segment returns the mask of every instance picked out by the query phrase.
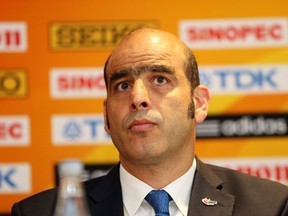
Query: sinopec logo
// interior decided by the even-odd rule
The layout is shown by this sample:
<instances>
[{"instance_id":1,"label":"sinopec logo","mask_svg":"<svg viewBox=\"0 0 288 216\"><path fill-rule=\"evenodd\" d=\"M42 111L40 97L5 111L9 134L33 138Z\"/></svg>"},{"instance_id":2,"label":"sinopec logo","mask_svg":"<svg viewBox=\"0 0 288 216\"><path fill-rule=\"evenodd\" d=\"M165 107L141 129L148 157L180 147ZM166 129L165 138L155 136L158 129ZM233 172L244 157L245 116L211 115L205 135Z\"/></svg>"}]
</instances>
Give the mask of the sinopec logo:
<instances>
[{"instance_id":1,"label":"sinopec logo","mask_svg":"<svg viewBox=\"0 0 288 216\"><path fill-rule=\"evenodd\" d=\"M287 19L285 18L279 17L277 18L262 18L240 19L199 20L182 20L179 24L179 33L180 37L186 44L194 49L202 49L225 48L237 48L246 47L244 48L259 47L288 46L288 38Z\"/></svg>"},{"instance_id":2,"label":"sinopec logo","mask_svg":"<svg viewBox=\"0 0 288 216\"><path fill-rule=\"evenodd\" d=\"M105 83L103 75L103 68L55 68L50 71L50 91L51 97L56 99L61 98L102 98L106 96L106 90Z\"/></svg>"},{"instance_id":3,"label":"sinopec logo","mask_svg":"<svg viewBox=\"0 0 288 216\"><path fill-rule=\"evenodd\" d=\"M26 116L0 116L0 147L3 146L7 147L10 146L28 146L30 142L30 121L28 117Z\"/></svg>"},{"instance_id":4,"label":"sinopec logo","mask_svg":"<svg viewBox=\"0 0 288 216\"><path fill-rule=\"evenodd\" d=\"M26 23L22 22L0 22L0 52L25 52L27 48L27 30Z\"/></svg>"},{"instance_id":5,"label":"sinopec logo","mask_svg":"<svg viewBox=\"0 0 288 216\"><path fill-rule=\"evenodd\" d=\"M55 23L51 25L50 30L50 45L53 50L80 50L109 49L114 48L117 43L121 40L121 38L132 30L138 28L142 26L157 26L155 22L146 21L140 22L142 21L136 22L100 22L66 23Z\"/></svg>"},{"instance_id":6,"label":"sinopec logo","mask_svg":"<svg viewBox=\"0 0 288 216\"><path fill-rule=\"evenodd\" d=\"M25 70L17 69L1 70L0 68L0 98L6 98L25 97L27 94L27 74Z\"/></svg>"}]
</instances>

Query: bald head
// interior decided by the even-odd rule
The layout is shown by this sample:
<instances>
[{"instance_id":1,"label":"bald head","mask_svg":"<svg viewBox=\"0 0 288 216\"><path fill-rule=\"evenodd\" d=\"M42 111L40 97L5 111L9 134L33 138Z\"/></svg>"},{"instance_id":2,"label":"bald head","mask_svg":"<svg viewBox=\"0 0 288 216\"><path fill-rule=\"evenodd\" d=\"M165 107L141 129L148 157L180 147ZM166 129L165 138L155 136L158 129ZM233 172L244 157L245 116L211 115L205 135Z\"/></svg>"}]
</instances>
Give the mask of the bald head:
<instances>
[{"instance_id":1,"label":"bald head","mask_svg":"<svg viewBox=\"0 0 288 216\"><path fill-rule=\"evenodd\" d=\"M111 54L107 60L104 67L104 77L107 90L108 90L109 83L107 75L107 71L115 71L123 67L127 64L129 64L135 67L142 64L143 59L147 59L149 61L159 62L165 58L169 58L173 61L182 61L183 66L191 86L191 94L193 94L193 91L200 83L197 63L193 53L187 46L174 35L168 32L162 30L151 28L142 28L134 30L125 36ZM153 59L149 58L153 55ZM157 55L155 59L155 52Z\"/></svg>"},{"instance_id":2,"label":"bald head","mask_svg":"<svg viewBox=\"0 0 288 216\"><path fill-rule=\"evenodd\" d=\"M150 58L153 54L158 54L159 59L155 59L155 61L159 60L162 58L169 58L168 54L169 55L173 55L172 50L179 55L179 59L183 59L185 58L183 50L184 48L183 44L173 35L167 32L155 29L147 28L143 28L134 31L127 35L118 45L112 53L110 58L110 62L107 69L110 70L112 66L112 70L116 70L124 64L128 63L133 56L134 62L131 66L136 66L142 62L146 58ZM121 66L117 64L121 62ZM141 62L136 60L138 59L142 61Z\"/></svg>"}]
</instances>

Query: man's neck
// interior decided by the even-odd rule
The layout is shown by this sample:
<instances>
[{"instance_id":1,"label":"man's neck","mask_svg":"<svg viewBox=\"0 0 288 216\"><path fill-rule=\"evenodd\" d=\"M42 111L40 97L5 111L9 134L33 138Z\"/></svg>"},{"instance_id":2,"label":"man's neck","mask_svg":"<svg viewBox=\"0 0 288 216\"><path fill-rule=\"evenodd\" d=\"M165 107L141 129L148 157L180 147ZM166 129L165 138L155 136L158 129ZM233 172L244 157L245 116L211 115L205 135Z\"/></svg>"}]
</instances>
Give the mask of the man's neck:
<instances>
[{"instance_id":1,"label":"man's neck","mask_svg":"<svg viewBox=\"0 0 288 216\"><path fill-rule=\"evenodd\" d=\"M172 157L166 162L161 162L153 164L143 163L128 163L124 160L121 161L122 166L132 175L154 188L159 189L163 188L181 176L189 170L192 165L194 156L192 154L189 158L185 157L174 159Z\"/></svg>"}]
</instances>

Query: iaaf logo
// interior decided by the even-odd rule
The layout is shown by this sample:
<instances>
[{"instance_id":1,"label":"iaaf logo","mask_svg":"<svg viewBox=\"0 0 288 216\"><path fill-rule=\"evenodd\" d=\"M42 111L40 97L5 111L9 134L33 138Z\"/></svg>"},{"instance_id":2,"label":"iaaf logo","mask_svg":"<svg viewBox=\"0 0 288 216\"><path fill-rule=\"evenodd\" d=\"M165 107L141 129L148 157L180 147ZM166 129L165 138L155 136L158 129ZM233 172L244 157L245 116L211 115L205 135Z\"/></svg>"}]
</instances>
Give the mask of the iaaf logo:
<instances>
[{"instance_id":1,"label":"iaaf logo","mask_svg":"<svg viewBox=\"0 0 288 216\"><path fill-rule=\"evenodd\" d=\"M207 163L224 167L230 168L250 175L268 179L282 183L288 185L288 158L278 157L280 158L236 158L238 159L232 158L207 158L203 160Z\"/></svg>"},{"instance_id":2,"label":"iaaf logo","mask_svg":"<svg viewBox=\"0 0 288 216\"><path fill-rule=\"evenodd\" d=\"M50 71L50 91L51 97L56 99L61 98L102 98L106 96L106 89L103 74L103 68L55 68Z\"/></svg>"},{"instance_id":3,"label":"iaaf logo","mask_svg":"<svg viewBox=\"0 0 288 216\"><path fill-rule=\"evenodd\" d=\"M238 48L243 47L247 48L254 47L267 47L288 45L288 38L287 19L283 17L277 17L275 18L266 18L236 19L202 20L182 20L179 24L179 34L181 39L190 47L194 49L203 49L226 48Z\"/></svg>"},{"instance_id":4,"label":"iaaf logo","mask_svg":"<svg viewBox=\"0 0 288 216\"><path fill-rule=\"evenodd\" d=\"M253 94L288 93L288 87L287 83L288 77L288 65L230 65L228 66L204 66L199 68L200 74L200 79L202 84L208 86L212 94Z\"/></svg>"},{"instance_id":5,"label":"iaaf logo","mask_svg":"<svg viewBox=\"0 0 288 216\"><path fill-rule=\"evenodd\" d=\"M30 193L31 191L31 169L30 164L26 163L0 163L0 194L5 194L26 193Z\"/></svg>"},{"instance_id":6,"label":"iaaf logo","mask_svg":"<svg viewBox=\"0 0 288 216\"><path fill-rule=\"evenodd\" d=\"M52 140L55 145L85 145L106 144L110 144L111 142L110 136L105 132L104 127L104 120L103 115L54 115L51 120L52 132Z\"/></svg>"},{"instance_id":7,"label":"iaaf logo","mask_svg":"<svg viewBox=\"0 0 288 216\"><path fill-rule=\"evenodd\" d=\"M0 22L0 52L25 52L27 49L27 30L26 23L24 22Z\"/></svg>"},{"instance_id":8,"label":"iaaf logo","mask_svg":"<svg viewBox=\"0 0 288 216\"><path fill-rule=\"evenodd\" d=\"M30 141L30 121L28 117L26 116L0 116L0 146L25 146L29 145Z\"/></svg>"},{"instance_id":9,"label":"iaaf logo","mask_svg":"<svg viewBox=\"0 0 288 216\"><path fill-rule=\"evenodd\" d=\"M208 116L206 120L201 124L197 124L197 138L212 138L222 137L220 138L229 137L252 137L275 136L288 136L288 114L260 114L258 115L232 115L212 116Z\"/></svg>"}]
</instances>

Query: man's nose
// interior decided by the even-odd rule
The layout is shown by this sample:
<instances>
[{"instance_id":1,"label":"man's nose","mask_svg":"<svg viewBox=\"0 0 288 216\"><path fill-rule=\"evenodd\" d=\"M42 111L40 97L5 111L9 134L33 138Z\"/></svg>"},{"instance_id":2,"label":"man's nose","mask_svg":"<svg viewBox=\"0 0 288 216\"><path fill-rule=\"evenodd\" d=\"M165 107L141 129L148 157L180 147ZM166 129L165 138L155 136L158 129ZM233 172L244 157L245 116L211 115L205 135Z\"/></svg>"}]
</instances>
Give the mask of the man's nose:
<instances>
[{"instance_id":1,"label":"man's nose","mask_svg":"<svg viewBox=\"0 0 288 216\"><path fill-rule=\"evenodd\" d=\"M133 111L135 111L143 109L148 109L151 107L151 103L149 97L149 95L147 89L142 80L136 80L134 83L133 88L131 94L131 100L130 109Z\"/></svg>"}]
</instances>

